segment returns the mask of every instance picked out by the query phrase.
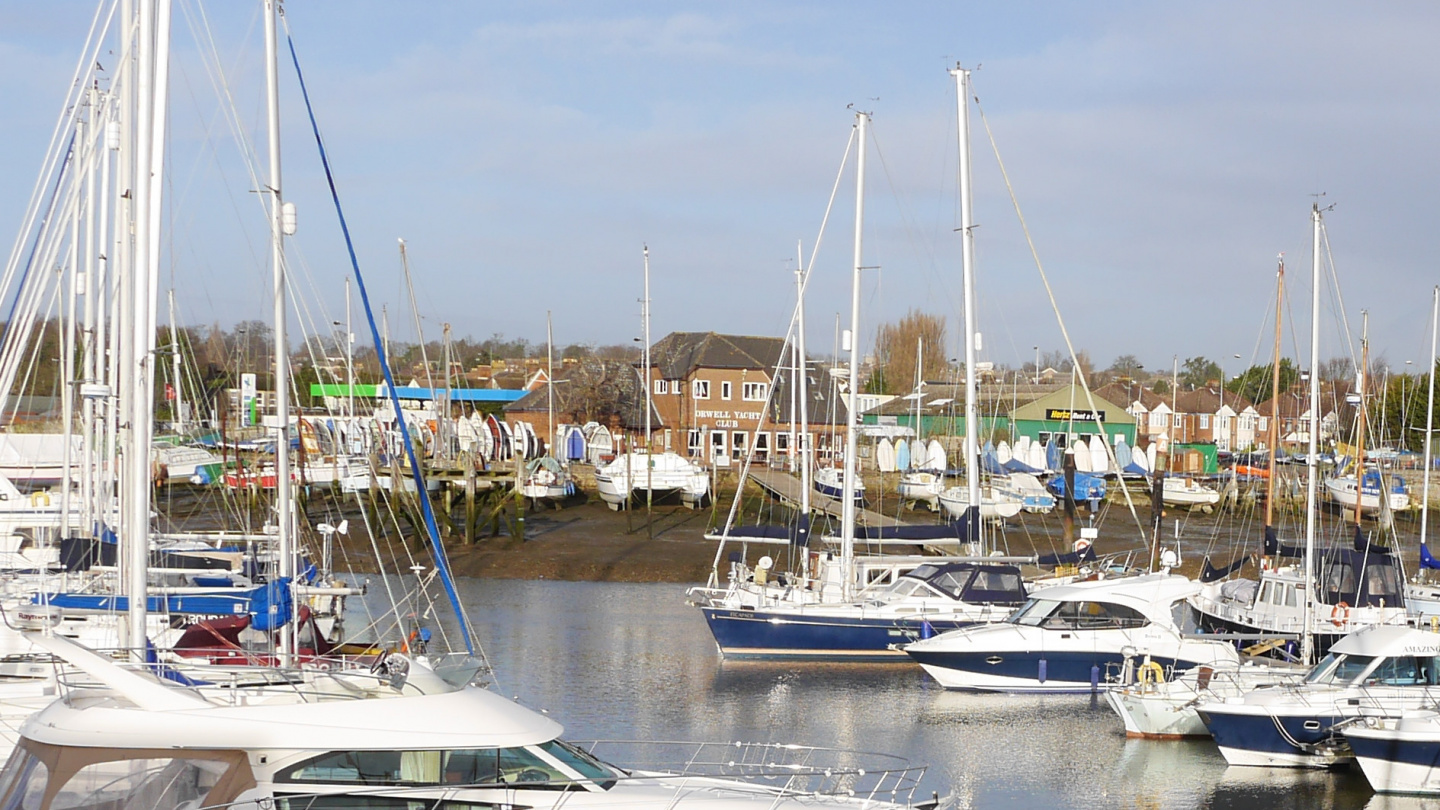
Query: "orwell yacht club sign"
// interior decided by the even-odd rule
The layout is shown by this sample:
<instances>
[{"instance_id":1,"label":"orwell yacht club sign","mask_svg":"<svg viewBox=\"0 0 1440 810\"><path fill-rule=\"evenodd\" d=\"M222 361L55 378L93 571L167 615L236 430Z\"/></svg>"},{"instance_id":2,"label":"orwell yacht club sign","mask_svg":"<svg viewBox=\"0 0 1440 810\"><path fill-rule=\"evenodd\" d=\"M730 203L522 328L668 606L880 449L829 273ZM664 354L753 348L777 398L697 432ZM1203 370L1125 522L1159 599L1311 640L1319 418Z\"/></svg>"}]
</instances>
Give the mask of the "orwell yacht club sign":
<instances>
[{"instance_id":1,"label":"orwell yacht club sign","mask_svg":"<svg viewBox=\"0 0 1440 810\"><path fill-rule=\"evenodd\" d=\"M757 422L760 418L762 412L756 411L703 410L697 410L694 415L698 419L713 419L715 426L721 428L732 427L738 427L741 421Z\"/></svg>"}]
</instances>

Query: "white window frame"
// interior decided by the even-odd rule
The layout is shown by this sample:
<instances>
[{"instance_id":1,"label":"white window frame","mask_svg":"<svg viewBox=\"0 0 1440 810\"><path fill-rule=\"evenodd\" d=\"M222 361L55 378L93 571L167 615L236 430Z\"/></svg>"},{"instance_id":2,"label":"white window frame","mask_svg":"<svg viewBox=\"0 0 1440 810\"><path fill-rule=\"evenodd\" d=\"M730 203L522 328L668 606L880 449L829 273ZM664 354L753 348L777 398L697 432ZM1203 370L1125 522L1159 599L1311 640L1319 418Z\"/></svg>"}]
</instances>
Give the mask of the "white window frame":
<instances>
[{"instance_id":1,"label":"white window frame","mask_svg":"<svg viewBox=\"0 0 1440 810\"><path fill-rule=\"evenodd\" d=\"M694 379L691 386L692 390L692 399L710 399L710 380Z\"/></svg>"},{"instance_id":2,"label":"white window frame","mask_svg":"<svg viewBox=\"0 0 1440 810\"><path fill-rule=\"evenodd\" d=\"M1201 414L1199 418L1199 429L1208 429L1210 426L1210 414Z\"/></svg>"},{"instance_id":3,"label":"white window frame","mask_svg":"<svg viewBox=\"0 0 1440 810\"><path fill-rule=\"evenodd\" d=\"M733 383L730 381L721 381L721 399L726 400L731 400L733 397Z\"/></svg>"},{"instance_id":4,"label":"white window frame","mask_svg":"<svg viewBox=\"0 0 1440 810\"><path fill-rule=\"evenodd\" d=\"M655 379L653 382L654 394L659 395L665 395L669 393L668 388L668 382L664 379Z\"/></svg>"},{"instance_id":5,"label":"white window frame","mask_svg":"<svg viewBox=\"0 0 1440 810\"><path fill-rule=\"evenodd\" d=\"M769 384L762 382L746 382L742 384L742 399L745 401L758 401L763 402L768 398L769 388Z\"/></svg>"}]
</instances>

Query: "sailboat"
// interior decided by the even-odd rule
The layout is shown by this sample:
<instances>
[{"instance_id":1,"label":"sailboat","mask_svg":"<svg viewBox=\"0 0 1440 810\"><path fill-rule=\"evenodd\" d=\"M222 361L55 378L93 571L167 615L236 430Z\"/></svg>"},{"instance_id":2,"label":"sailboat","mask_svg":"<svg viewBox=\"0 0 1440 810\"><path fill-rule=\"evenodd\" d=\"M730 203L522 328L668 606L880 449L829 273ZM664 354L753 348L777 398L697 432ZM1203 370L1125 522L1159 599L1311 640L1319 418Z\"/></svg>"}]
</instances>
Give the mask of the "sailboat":
<instances>
[{"instance_id":1,"label":"sailboat","mask_svg":"<svg viewBox=\"0 0 1440 810\"><path fill-rule=\"evenodd\" d=\"M664 497L677 494L683 503L693 509L703 505L709 493L709 477L704 468L689 459L671 451L654 452L652 429L652 373L650 329L649 263L647 246L643 251L645 293L642 305L644 351L642 356L644 401L644 447L632 447L609 463L595 468L596 491L613 511L628 508L635 497L643 495L647 504Z\"/></svg>"},{"instance_id":2,"label":"sailboat","mask_svg":"<svg viewBox=\"0 0 1440 810\"><path fill-rule=\"evenodd\" d=\"M944 489L943 466L935 468L935 462L943 463L943 459L931 459L923 437L922 407L924 398L923 359L923 342L917 338L916 389L913 395L915 404L914 414L915 424L915 435L912 456L920 458L923 462L913 464L914 469L903 473L897 484L897 494L901 500L917 505L924 502L933 512L939 509L939 497Z\"/></svg>"},{"instance_id":3,"label":"sailboat","mask_svg":"<svg viewBox=\"0 0 1440 810\"><path fill-rule=\"evenodd\" d=\"M1440 569L1440 562L1430 553L1427 543L1429 494L1433 462L1434 411L1435 405L1435 372L1437 361L1437 338L1440 334L1440 285L1432 292L1432 339L1430 356L1426 427L1424 437L1422 488L1420 512L1418 571L1406 585L1406 600L1411 614L1417 621L1428 622L1440 616L1440 584L1434 582L1432 572Z\"/></svg>"},{"instance_id":4,"label":"sailboat","mask_svg":"<svg viewBox=\"0 0 1440 810\"><path fill-rule=\"evenodd\" d=\"M1343 466L1325 482L1327 497L1334 503L1356 514L1356 523L1358 528L1360 514L1401 511L1410 508L1410 499L1403 479L1397 475L1386 476L1380 467L1366 468L1368 398L1365 389L1369 372L1368 313L1363 313L1361 366L1357 372L1356 390L1352 398L1357 403L1356 448L1355 458Z\"/></svg>"},{"instance_id":5,"label":"sailboat","mask_svg":"<svg viewBox=\"0 0 1440 810\"><path fill-rule=\"evenodd\" d=\"M560 456L556 456L556 445L546 442L544 455L534 458L527 463L525 479L522 483L522 494L534 502L557 503L577 493L564 452L564 447L560 447ZM547 314L547 376L546 381L548 418L546 423L553 434L555 424L555 412L553 350L553 335L549 311Z\"/></svg>"},{"instance_id":6,"label":"sailboat","mask_svg":"<svg viewBox=\"0 0 1440 810\"><path fill-rule=\"evenodd\" d=\"M722 654L728 657L824 660L905 660L903 645L941 631L1000 621L1025 599L1027 590L1018 564L1057 565L1062 558L1004 557L978 555L970 558L884 557L862 561L855 556L856 526L856 414L852 411L846 423L846 449L839 483L842 514L839 556L797 548L804 561L803 569L770 587L773 561L767 554L752 571L741 562L732 563L728 583L719 583L719 550L709 584L689 591L689 600L700 608ZM857 111L854 141L858 143L855 238L852 278L851 336L858 334L862 257L866 135L870 115ZM974 510L954 526L867 528L866 537L894 537L902 534L931 532L933 540L948 534L950 542L967 542L977 537ZM962 177L968 186L968 70L954 70L960 110ZM858 368L858 340L849 341L849 379L856 379ZM962 220L969 225L969 188L962 188ZM970 253L967 226L966 265Z\"/></svg>"}]
</instances>

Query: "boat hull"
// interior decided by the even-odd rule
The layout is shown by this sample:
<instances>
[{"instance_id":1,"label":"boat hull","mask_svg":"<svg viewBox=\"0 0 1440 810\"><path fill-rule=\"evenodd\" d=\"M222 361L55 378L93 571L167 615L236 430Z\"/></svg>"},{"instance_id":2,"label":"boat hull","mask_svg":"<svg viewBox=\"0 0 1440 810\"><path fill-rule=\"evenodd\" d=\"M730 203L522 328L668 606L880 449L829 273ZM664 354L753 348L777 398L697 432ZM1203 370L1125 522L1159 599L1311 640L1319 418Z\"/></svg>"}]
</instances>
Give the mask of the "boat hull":
<instances>
[{"instance_id":1,"label":"boat hull","mask_svg":"<svg viewBox=\"0 0 1440 810\"><path fill-rule=\"evenodd\" d=\"M931 620L834 616L800 611L744 610L721 608L702 608L703 613L721 652L726 658L782 660L907 661L909 657L899 646L939 632L975 625L975 621L935 618Z\"/></svg>"}]
</instances>

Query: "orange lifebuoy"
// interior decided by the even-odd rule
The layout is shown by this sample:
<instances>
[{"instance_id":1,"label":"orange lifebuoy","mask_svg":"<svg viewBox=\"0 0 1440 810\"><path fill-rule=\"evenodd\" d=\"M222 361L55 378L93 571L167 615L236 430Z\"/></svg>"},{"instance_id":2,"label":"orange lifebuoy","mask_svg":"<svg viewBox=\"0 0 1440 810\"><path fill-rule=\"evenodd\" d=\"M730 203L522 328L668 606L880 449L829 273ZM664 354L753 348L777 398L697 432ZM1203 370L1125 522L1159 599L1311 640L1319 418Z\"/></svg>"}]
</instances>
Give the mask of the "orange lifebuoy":
<instances>
[{"instance_id":1,"label":"orange lifebuoy","mask_svg":"<svg viewBox=\"0 0 1440 810\"><path fill-rule=\"evenodd\" d=\"M1341 601L1332 608L1331 619L1332 624L1337 627L1341 627L1350 622L1350 606L1345 602Z\"/></svg>"}]
</instances>

